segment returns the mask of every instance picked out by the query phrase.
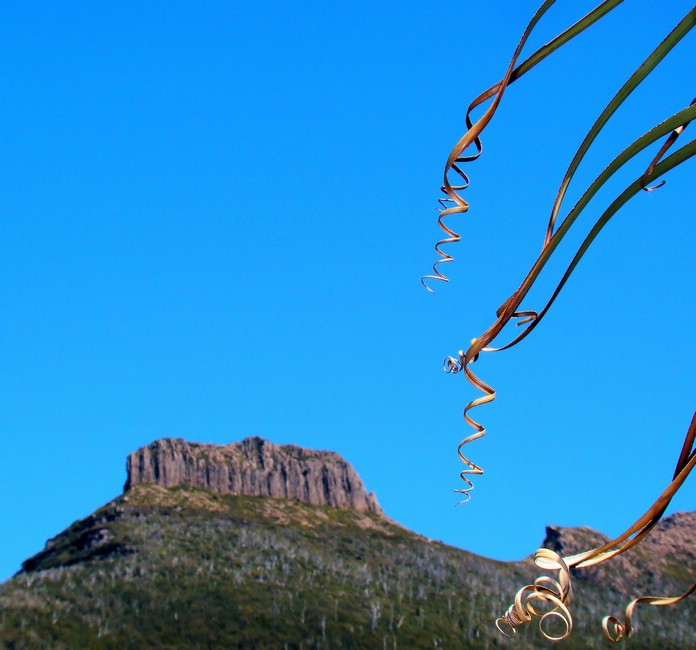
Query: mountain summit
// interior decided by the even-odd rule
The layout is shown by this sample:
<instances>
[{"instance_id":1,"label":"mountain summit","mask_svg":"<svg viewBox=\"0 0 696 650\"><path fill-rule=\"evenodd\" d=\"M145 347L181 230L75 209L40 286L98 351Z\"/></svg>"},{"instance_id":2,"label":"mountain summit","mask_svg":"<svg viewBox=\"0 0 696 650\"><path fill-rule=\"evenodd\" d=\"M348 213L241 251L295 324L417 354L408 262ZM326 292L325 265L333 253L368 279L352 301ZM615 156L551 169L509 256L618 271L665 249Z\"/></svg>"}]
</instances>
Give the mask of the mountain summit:
<instances>
[{"instance_id":1,"label":"mountain summit","mask_svg":"<svg viewBox=\"0 0 696 650\"><path fill-rule=\"evenodd\" d=\"M310 450L294 445L277 445L258 437L248 437L240 442L224 445L190 443L183 439L160 439L128 455L126 491L139 484L154 484L166 488L185 486L201 488L214 493L294 499L312 504L336 507L349 507L361 512L384 515L373 493L367 493L362 481L351 465L335 452Z\"/></svg>"},{"instance_id":2,"label":"mountain summit","mask_svg":"<svg viewBox=\"0 0 696 650\"><path fill-rule=\"evenodd\" d=\"M129 455L126 492L47 541L46 548L24 562L22 571L0 586L0 647L9 649L182 650L201 648L248 650L291 650L443 648L535 650L546 646L534 624L521 629L513 641L499 635L494 622L509 607L517 590L543 573L529 558L516 562L499 562L419 536L386 518L351 466L336 453L273 444L255 437L221 447L163 438ZM601 620L607 613L621 616L625 605L638 595L681 594L696 578L693 543L696 513L678 513L664 519L642 546L625 552L617 569L591 568L574 576L573 635L561 644L567 650L607 648L601 637ZM639 631L629 640L631 650L662 648L696 650L696 601L688 600L672 608L638 608ZM546 545L563 552L607 539L589 528L548 527Z\"/></svg>"}]
</instances>

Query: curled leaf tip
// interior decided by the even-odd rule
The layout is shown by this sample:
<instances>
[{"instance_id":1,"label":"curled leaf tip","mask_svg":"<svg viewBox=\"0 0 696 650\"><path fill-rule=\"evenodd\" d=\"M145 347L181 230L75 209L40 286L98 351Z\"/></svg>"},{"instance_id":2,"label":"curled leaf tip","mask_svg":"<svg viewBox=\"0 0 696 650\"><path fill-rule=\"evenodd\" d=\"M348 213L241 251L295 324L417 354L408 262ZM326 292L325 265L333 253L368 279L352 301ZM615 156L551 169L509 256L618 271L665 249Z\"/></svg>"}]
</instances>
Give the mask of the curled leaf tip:
<instances>
[{"instance_id":1,"label":"curled leaf tip","mask_svg":"<svg viewBox=\"0 0 696 650\"><path fill-rule=\"evenodd\" d=\"M650 192L660 188L666 184L666 180L662 180L657 184L653 186L646 186L642 185L642 190L648 192Z\"/></svg>"},{"instance_id":2,"label":"curled leaf tip","mask_svg":"<svg viewBox=\"0 0 696 650\"><path fill-rule=\"evenodd\" d=\"M690 121L687 121L680 125L671 132L641 178L641 186L644 191L649 192L659 188L665 185L666 181L664 180L653 186L647 186L650 176L659 162L663 158L665 154L673 145L684 130L689 125ZM696 99L695 97L690 104L690 106L696 105Z\"/></svg>"},{"instance_id":3,"label":"curled leaf tip","mask_svg":"<svg viewBox=\"0 0 696 650\"><path fill-rule=\"evenodd\" d=\"M620 641L624 638L629 638L633 632L637 629L633 624L633 620L634 610L637 605L642 604L654 606L667 606L676 604L689 596L696 591L696 582L688 590L679 596L673 597L664 596L656 597L645 596L632 600L626 608L623 622L613 616L605 616L602 621L602 627L605 637L609 640L616 643Z\"/></svg>"},{"instance_id":4,"label":"curled leaf tip","mask_svg":"<svg viewBox=\"0 0 696 650\"><path fill-rule=\"evenodd\" d=\"M465 363L465 354L461 349L458 353L458 358L450 356L445 357L443 361L443 369L445 373L452 374L456 374L460 372L463 368Z\"/></svg>"},{"instance_id":5,"label":"curled leaf tip","mask_svg":"<svg viewBox=\"0 0 696 650\"><path fill-rule=\"evenodd\" d=\"M559 571L558 579L547 576L540 576L533 584L522 587L515 596L513 603L504 615L497 619L496 626L501 634L510 637L517 635L517 628L538 618L539 622L538 627L545 639L555 642L569 637L573 627L573 620L568 607L573 599L569 567L561 556L549 549L541 548L535 554L534 561L541 569ZM559 631L552 630L550 626L559 621L563 628Z\"/></svg>"}]
</instances>

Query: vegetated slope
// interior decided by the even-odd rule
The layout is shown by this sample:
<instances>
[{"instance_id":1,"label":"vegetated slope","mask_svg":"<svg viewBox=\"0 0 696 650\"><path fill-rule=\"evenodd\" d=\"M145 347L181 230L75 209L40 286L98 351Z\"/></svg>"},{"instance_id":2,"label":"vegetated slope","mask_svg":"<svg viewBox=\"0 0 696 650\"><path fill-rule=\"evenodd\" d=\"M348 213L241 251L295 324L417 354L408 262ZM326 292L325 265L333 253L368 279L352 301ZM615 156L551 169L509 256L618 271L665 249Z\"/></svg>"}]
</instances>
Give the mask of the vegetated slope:
<instances>
[{"instance_id":1,"label":"vegetated slope","mask_svg":"<svg viewBox=\"0 0 696 650\"><path fill-rule=\"evenodd\" d=\"M269 497L222 495L195 488L138 485L50 541L43 552L25 562L23 571L0 587L0 640L5 648L79 649L84 648L255 648L534 648L547 647L533 622L511 641L499 635L493 622L510 604L517 590L540 573L530 562L501 563L422 538L378 515ZM612 576L592 575L575 581L574 632L561 648L594 648L611 647L601 636L600 620L607 613L620 614L629 599L642 594L646 580L667 593L679 593L694 577L694 567L663 557L664 578L635 570L634 593L625 593L625 585L611 583ZM628 643L629 648L695 648L696 610L689 600L674 608L642 609L638 615L641 630Z\"/></svg>"}]
</instances>

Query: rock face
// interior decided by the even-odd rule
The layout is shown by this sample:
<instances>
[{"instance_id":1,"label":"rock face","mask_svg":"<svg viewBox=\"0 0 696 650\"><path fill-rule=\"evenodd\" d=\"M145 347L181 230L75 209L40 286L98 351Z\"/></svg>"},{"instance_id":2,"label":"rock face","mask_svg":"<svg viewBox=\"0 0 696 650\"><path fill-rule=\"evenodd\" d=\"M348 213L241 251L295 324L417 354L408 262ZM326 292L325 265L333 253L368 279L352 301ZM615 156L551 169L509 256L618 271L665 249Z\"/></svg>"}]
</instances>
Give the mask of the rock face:
<instances>
[{"instance_id":1,"label":"rock face","mask_svg":"<svg viewBox=\"0 0 696 650\"><path fill-rule=\"evenodd\" d=\"M190 443L182 439L160 439L128 455L126 491L135 485L145 483L156 484L166 488L182 485L188 485L206 489L217 493L275 497L295 499L313 504L347 507L384 516L373 492L368 494L360 478L349 463L335 452L309 450L293 445L275 445L258 437L249 437L240 442L224 445Z\"/></svg>"},{"instance_id":2,"label":"rock face","mask_svg":"<svg viewBox=\"0 0 696 650\"><path fill-rule=\"evenodd\" d=\"M693 542L696 538L696 511L690 512L678 512L666 517L659 522L637 548L658 559L668 556L672 558L678 557L688 561L696 561L696 547ZM569 555L587 550L604 544L610 541L609 537L588 527L569 528L557 526L547 526L545 539L542 545L563 555Z\"/></svg>"},{"instance_id":3,"label":"rock face","mask_svg":"<svg viewBox=\"0 0 696 650\"><path fill-rule=\"evenodd\" d=\"M662 578L669 568L678 565L684 566L683 576L688 577L688 568L694 565L696 558L696 512L677 512L661 520L641 543L614 558L609 562L585 569L571 569L571 573L580 580L587 580L606 585L612 585L614 589L623 593L632 593L639 579L656 594L660 594L664 587ZM598 547L610 541L609 537L587 527L571 528L555 526L547 526L545 539L542 545L564 556L570 555Z\"/></svg>"},{"instance_id":4,"label":"rock face","mask_svg":"<svg viewBox=\"0 0 696 650\"><path fill-rule=\"evenodd\" d=\"M669 558L680 561L687 566L693 566L696 561L696 511L689 512L678 512L662 519L644 541L644 549L654 557Z\"/></svg>"}]
</instances>

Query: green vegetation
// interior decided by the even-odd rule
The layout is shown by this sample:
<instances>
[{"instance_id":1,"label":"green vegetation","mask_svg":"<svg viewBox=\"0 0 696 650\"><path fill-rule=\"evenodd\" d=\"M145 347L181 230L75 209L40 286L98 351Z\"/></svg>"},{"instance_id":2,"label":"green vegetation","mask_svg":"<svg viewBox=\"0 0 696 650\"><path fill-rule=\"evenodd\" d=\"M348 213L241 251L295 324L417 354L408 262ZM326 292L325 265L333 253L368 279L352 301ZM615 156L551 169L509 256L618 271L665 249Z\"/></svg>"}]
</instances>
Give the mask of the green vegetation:
<instances>
[{"instance_id":1,"label":"green vegetation","mask_svg":"<svg viewBox=\"0 0 696 650\"><path fill-rule=\"evenodd\" d=\"M500 637L492 623L507 607L509 594L536 573L531 562L501 563L422 538L386 520L347 509L319 507L300 502L259 497L227 496L189 488L164 489L156 486L137 486L49 542L47 549L25 563L25 570L0 587L0 642L9 649L276 648L543 648L533 628L523 630L516 641ZM576 633L561 645L565 648L594 648L607 646L598 636L599 622L606 611L595 609L600 589L602 606L619 610L626 597L590 577L577 582ZM640 612L640 622L651 622L630 641L630 648L696 647L688 627L696 622L696 612L688 604L662 612ZM661 586L674 591L694 577L676 567Z\"/></svg>"}]
</instances>

